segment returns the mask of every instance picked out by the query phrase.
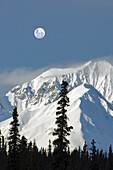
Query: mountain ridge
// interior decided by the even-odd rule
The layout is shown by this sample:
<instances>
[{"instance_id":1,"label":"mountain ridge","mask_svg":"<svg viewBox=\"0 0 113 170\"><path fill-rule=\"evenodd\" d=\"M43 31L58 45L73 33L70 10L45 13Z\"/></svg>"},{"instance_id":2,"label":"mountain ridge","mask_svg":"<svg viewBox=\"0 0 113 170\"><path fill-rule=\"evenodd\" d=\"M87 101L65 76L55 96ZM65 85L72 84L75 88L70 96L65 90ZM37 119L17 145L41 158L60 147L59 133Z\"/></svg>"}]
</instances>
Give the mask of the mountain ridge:
<instances>
[{"instance_id":1,"label":"mountain ridge","mask_svg":"<svg viewBox=\"0 0 113 170\"><path fill-rule=\"evenodd\" d=\"M68 82L69 86L68 90L69 90L70 105L68 109L68 115L70 120L69 124L74 126L74 128L69 138L70 138L71 144L70 143L71 148L78 147L80 146L82 149L85 139L90 147L91 138L95 139L99 148L104 147L102 148L107 149L108 145L113 144L113 137L111 129L113 129L113 107L110 103L112 102L113 94L113 77L112 79L113 71L113 66L109 63L105 61L101 61L95 62L90 61L85 64L74 68L70 68L60 69L54 68L50 69L31 81L15 87L6 94L6 98L8 99L11 104L10 110L15 106L17 106L19 115L20 127L20 131L21 135L25 135L29 140L33 140L35 137L39 147L47 147L49 138L53 140L52 132L55 126L56 108L60 90L60 85L63 79L64 79ZM5 120L0 123L0 128L7 138L8 133L9 123L12 119L10 113L8 117L7 115ZM96 117L100 117L100 123ZM105 124L106 128L102 125ZM94 113L96 109L97 113ZM107 137L107 139L103 138ZM110 127L110 129L107 128Z\"/></svg>"}]
</instances>

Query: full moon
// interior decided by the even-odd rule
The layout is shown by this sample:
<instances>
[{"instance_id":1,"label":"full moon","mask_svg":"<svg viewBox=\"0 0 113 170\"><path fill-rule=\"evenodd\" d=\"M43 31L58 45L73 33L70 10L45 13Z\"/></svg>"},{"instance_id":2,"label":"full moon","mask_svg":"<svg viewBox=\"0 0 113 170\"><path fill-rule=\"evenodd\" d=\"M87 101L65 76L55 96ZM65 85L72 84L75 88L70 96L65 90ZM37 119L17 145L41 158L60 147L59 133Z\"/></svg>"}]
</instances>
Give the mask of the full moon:
<instances>
[{"instance_id":1,"label":"full moon","mask_svg":"<svg viewBox=\"0 0 113 170\"><path fill-rule=\"evenodd\" d=\"M39 39L40 39L44 38L45 34L45 30L42 28L37 28L36 30L35 28L34 35L35 37Z\"/></svg>"}]
</instances>

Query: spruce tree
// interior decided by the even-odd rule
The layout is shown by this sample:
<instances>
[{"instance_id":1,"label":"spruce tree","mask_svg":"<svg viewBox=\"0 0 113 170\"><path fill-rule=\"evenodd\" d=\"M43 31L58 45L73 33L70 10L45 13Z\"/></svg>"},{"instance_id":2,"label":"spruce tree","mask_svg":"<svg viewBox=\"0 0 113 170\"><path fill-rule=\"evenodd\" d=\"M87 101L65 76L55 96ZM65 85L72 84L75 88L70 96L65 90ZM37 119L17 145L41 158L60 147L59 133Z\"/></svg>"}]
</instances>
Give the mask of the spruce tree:
<instances>
[{"instance_id":1,"label":"spruce tree","mask_svg":"<svg viewBox=\"0 0 113 170\"><path fill-rule=\"evenodd\" d=\"M52 165L51 167L52 159L52 151L51 140L49 140L48 151L47 163L48 161L47 165L47 169L49 170L52 170Z\"/></svg>"},{"instance_id":2,"label":"spruce tree","mask_svg":"<svg viewBox=\"0 0 113 170\"><path fill-rule=\"evenodd\" d=\"M90 154L91 164L90 166L92 170L98 170L98 166L97 157L97 153L96 144L95 146L96 142L95 143L94 138L91 143L92 147L90 148L91 152Z\"/></svg>"},{"instance_id":3,"label":"spruce tree","mask_svg":"<svg viewBox=\"0 0 113 170\"><path fill-rule=\"evenodd\" d=\"M27 163L27 170L32 170L32 143L31 140L28 144L28 150Z\"/></svg>"},{"instance_id":4,"label":"spruce tree","mask_svg":"<svg viewBox=\"0 0 113 170\"><path fill-rule=\"evenodd\" d=\"M108 161L109 165L109 170L113 170L113 158L112 145L110 145L109 148L109 156L108 160L109 162Z\"/></svg>"},{"instance_id":5,"label":"spruce tree","mask_svg":"<svg viewBox=\"0 0 113 170\"><path fill-rule=\"evenodd\" d=\"M13 113L13 119L11 123L10 122L11 127L9 131L9 139L8 137L9 143L8 141L9 149L9 156L8 154L9 159L8 164L9 162L8 169L11 170L18 170L19 168L19 150L20 138L19 131L18 127L19 129L19 125L18 116L17 109L15 106Z\"/></svg>"},{"instance_id":6,"label":"spruce tree","mask_svg":"<svg viewBox=\"0 0 113 170\"><path fill-rule=\"evenodd\" d=\"M68 162L68 153L67 155L68 148L70 141L66 138L71 134L69 133L73 127L71 126L69 127L67 122L68 118L66 112L67 112L66 107L70 106L69 105L69 98L67 97L68 91L67 89L68 85L67 81L63 80L61 86L61 90L59 94L59 98L58 105L56 113L56 123L57 127L58 128L54 129L53 136L57 136L57 138L53 141L54 149L54 169L65 170L66 170Z\"/></svg>"},{"instance_id":7,"label":"spruce tree","mask_svg":"<svg viewBox=\"0 0 113 170\"><path fill-rule=\"evenodd\" d=\"M24 135L23 137L22 135L21 141L20 139L19 151L20 165L20 169L22 170L26 170L27 166L28 156L28 151L27 140Z\"/></svg>"},{"instance_id":8,"label":"spruce tree","mask_svg":"<svg viewBox=\"0 0 113 170\"><path fill-rule=\"evenodd\" d=\"M51 149L52 151L51 140L49 139L48 152L48 156L51 156L52 152Z\"/></svg>"},{"instance_id":9,"label":"spruce tree","mask_svg":"<svg viewBox=\"0 0 113 170\"><path fill-rule=\"evenodd\" d=\"M1 170L4 169L5 170L7 166L7 158L6 145L4 139L4 135L3 137L0 130L0 168Z\"/></svg>"},{"instance_id":10,"label":"spruce tree","mask_svg":"<svg viewBox=\"0 0 113 170\"><path fill-rule=\"evenodd\" d=\"M82 152L81 153L81 167L79 168L86 170L88 169L88 162L89 164L88 159L88 150L86 141L85 141Z\"/></svg>"},{"instance_id":11,"label":"spruce tree","mask_svg":"<svg viewBox=\"0 0 113 170\"><path fill-rule=\"evenodd\" d=\"M39 170L39 167L38 162L39 164L38 159L38 149L36 145L36 142L35 139L33 144L32 151L32 158L31 156L32 164L32 170Z\"/></svg>"}]
</instances>

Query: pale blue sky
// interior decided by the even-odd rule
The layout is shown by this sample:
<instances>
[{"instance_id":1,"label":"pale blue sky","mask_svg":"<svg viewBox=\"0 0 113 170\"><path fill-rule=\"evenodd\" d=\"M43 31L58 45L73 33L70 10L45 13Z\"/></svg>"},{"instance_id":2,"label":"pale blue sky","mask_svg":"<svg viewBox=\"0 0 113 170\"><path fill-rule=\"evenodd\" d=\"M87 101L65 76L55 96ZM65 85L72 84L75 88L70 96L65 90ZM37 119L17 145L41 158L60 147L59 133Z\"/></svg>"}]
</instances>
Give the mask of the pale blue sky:
<instances>
[{"instance_id":1,"label":"pale blue sky","mask_svg":"<svg viewBox=\"0 0 113 170\"><path fill-rule=\"evenodd\" d=\"M82 62L106 56L113 55L113 0L18 0L4 0L0 2L0 72L8 71L12 71L16 69L23 68L29 68L32 70L36 70L45 67L57 65L66 65L75 63ZM40 40L36 39L33 34L34 30L38 27L43 27L46 31L46 35L44 39Z\"/></svg>"}]
</instances>

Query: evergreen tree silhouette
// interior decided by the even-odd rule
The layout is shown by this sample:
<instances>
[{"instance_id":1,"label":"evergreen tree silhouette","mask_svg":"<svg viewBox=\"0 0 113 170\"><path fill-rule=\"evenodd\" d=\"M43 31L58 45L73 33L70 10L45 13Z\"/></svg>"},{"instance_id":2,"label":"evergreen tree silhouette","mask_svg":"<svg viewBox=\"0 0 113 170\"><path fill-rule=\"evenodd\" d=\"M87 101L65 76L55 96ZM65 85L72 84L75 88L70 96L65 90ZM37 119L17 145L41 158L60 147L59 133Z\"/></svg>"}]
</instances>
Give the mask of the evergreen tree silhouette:
<instances>
[{"instance_id":1,"label":"evergreen tree silhouette","mask_svg":"<svg viewBox=\"0 0 113 170\"><path fill-rule=\"evenodd\" d=\"M20 169L22 170L26 170L27 166L28 156L28 152L27 139L26 140L25 136L22 136L21 140L20 141L19 150L20 164Z\"/></svg>"},{"instance_id":2,"label":"evergreen tree silhouette","mask_svg":"<svg viewBox=\"0 0 113 170\"><path fill-rule=\"evenodd\" d=\"M109 149L109 159L108 157L109 170L113 170L113 157L112 146L110 144Z\"/></svg>"},{"instance_id":3,"label":"evergreen tree silhouette","mask_svg":"<svg viewBox=\"0 0 113 170\"><path fill-rule=\"evenodd\" d=\"M27 163L27 170L32 170L32 143L31 140L28 144L28 150Z\"/></svg>"},{"instance_id":4,"label":"evergreen tree silhouette","mask_svg":"<svg viewBox=\"0 0 113 170\"><path fill-rule=\"evenodd\" d=\"M66 138L71 134L69 133L73 127L71 126L69 127L67 122L68 118L66 114L67 111L66 108L67 107L69 106L69 98L67 96L68 92L67 88L68 84L67 81L63 80L61 86L61 92L60 90L58 105L56 115L56 122L55 122L58 128L54 129L53 136L57 136L57 138L53 141L54 149L54 154L53 152L54 160L53 166L54 164L54 170L57 169L62 170L66 170L66 169L68 166L68 156L67 152L70 141Z\"/></svg>"},{"instance_id":5,"label":"evergreen tree silhouette","mask_svg":"<svg viewBox=\"0 0 113 170\"><path fill-rule=\"evenodd\" d=\"M34 141L32 149L32 158L31 156L32 162L32 170L39 170L38 162L39 164L38 157L38 148L37 148L35 140Z\"/></svg>"},{"instance_id":6,"label":"evergreen tree silhouette","mask_svg":"<svg viewBox=\"0 0 113 170\"><path fill-rule=\"evenodd\" d=\"M49 140L48 151L48 159L47 157L48 165L47 163L48 167L47 168L48 170L52 170L52 165L51 167L52 159L52 151L51 140Z\"/></svg>"},{"instance_id":7,"label":"evergreen tree silhouette","mask_svg":"<svg viewBox=\"0 0 113 170\"><path fill-rule=\"evenodd\" d=\"M91 150L90 157L91 162L89 163L91 163L90 166L91 170L98 170L98 164L97 157L97 153L96 144L95 146L96 142L95 143L94 138L91 143L92 147L89 149Z\"/></svg>"},{"instance_id":8,"label":"evergreen tree silhouette","mask_svg":"<svg viewBox=\"0 0 113 170\"><path fill-rule=\"evenodd\" d=\"M52 152L51 140L49 139L48 152L48 156L51 156Z\"/></svg>"},{"instance_id":9,"label":"evergreen tree silhouette","mask_svg":"<svg viewBox=\"0 0 113 170\"><path fill-rule=\"evenodd\" d=\"M85 141L81 155L81 169L87 170L88 168L89 163L89 159L88 156L89 158L88 154L88 150L86 141Z\"/></svg>"},{"instance_id":10,"label":"evergreen tree silhouette","mask_svg":"<svg viewBox=\"0 0 113 170\"><path fill-rule=\"evenodd\" d=\"M19 123L18 118L17 109L15 106L13 113L12 112L13 116L13 119L11 123L10 122L11 127L9 131L9 135L8 140L9 140L8 145L9 145L9 149L8 154L9 152L8 157L9 157L8 161L9 165L8 163L8 169L11 170L18 170L19 168L20 163L19 162L19 147L20 141L19 128L18 130L19 126Z\"/></svg>"},{"instance_id":11,"label":"evergreen tree silhouette","mask_svg":"<svg viewBox=\"0 0 113 170\"><path fill-rule=\"evenodd\" d=\"M4 140L4 136L1 134L1 130L0 133L0 169L1 169L5 170L7 165L7 158L6 145Z\"/></svg>"}]
</instances>

